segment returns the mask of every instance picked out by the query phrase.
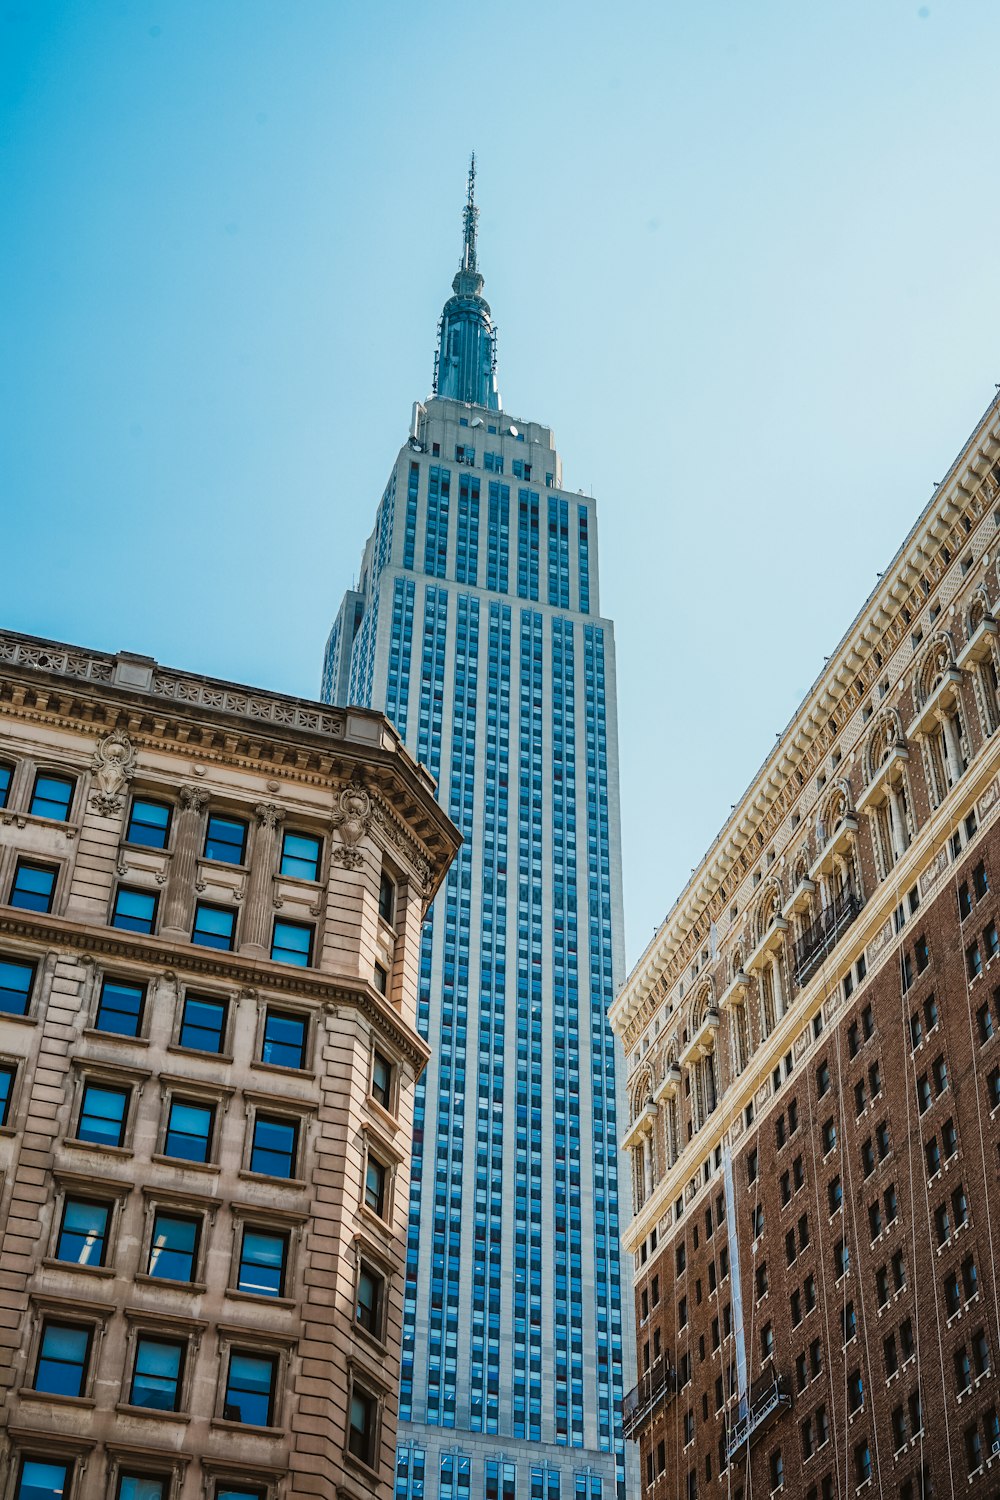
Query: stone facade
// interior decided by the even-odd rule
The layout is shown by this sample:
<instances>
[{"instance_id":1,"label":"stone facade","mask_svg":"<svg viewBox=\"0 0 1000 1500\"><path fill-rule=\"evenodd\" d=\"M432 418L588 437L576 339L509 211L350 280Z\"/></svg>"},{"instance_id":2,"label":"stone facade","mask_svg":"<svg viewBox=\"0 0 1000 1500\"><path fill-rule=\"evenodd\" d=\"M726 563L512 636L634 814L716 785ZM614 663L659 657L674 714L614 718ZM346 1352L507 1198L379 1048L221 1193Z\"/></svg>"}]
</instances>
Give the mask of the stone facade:
<instances>
[{"instance_id":1,"label":"stone facade","mask_svg":"<svg viewBox=\"0 0 1000 1500\"><path fill-rule=\"evenodd\" d=\"M629 978L611 1016L628 1054L629 1119L621 1141L632 1172L633 1216L623 1240L635 1263L639 1383L625 1400L625 1430L638 1442L644 1496L774 1493L819 1500L869 1491L902 1499L1000 1491L1000 1304L994 1266L994 1218L1000 1156L1000 922L995 893L1000 882L1000 624L1000 414L992 404Z\"/></svg>"},{"instance_id":2,"label":"stone facade","mask_svg":"<svg viewBox=\"0 0 1000 1500\"><path fill-rule=\"evenodd\" d=\"M3 1499L193 1500L197 1496L387 1497L392 1493L413 1090L429 1054L415 1027L420 924L458 846L457 832L434 800L434 785L380 714L329 707L166 670L145 657L108 656L11 634L0 634L0 1368Z\"/></svg>"}]
</instances>

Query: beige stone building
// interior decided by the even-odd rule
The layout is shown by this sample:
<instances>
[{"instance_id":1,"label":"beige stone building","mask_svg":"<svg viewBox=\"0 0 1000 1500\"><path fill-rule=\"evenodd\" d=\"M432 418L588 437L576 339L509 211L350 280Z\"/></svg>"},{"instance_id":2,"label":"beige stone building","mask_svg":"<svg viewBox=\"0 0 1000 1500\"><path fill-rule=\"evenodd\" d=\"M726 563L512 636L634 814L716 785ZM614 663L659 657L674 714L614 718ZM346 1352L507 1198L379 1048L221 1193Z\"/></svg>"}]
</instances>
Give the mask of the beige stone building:
<instances>
[{"instance_id":1,"label":"beige stone building","mask_svg":"<svg viewBox=\"0 0 1000 1500\"><path fill-rule=\"evenodd\" d=\"M625 1432L638 1443L645 1500L773 1495L818 1500L872 1495L899 1500L1000 1495L1000 1292L996 1256L1000 1147L1000 407L992 401L635 968L611 1013L627 1052L628 1115L621 1140L632 1174L633 1214L623 1239L634 1266L639 1382L623 1403Z\"/></svg>"},{"instance_id":2,"label":"beige stone building","mask_svg":"<svg viewBox=\"0 0 1000 1500\"><path fill-rule=\"evenodd\" d=\"M417 965L422 917L458 846L457 832L434 800L433 783L380 714L324 706L165 669L146 657L106 655L13 634L0 634L0 1360L3 1500L274 1500L392 1495L413 1088L428 1054L416 1028Z\"/></svg>"}]
</instances>

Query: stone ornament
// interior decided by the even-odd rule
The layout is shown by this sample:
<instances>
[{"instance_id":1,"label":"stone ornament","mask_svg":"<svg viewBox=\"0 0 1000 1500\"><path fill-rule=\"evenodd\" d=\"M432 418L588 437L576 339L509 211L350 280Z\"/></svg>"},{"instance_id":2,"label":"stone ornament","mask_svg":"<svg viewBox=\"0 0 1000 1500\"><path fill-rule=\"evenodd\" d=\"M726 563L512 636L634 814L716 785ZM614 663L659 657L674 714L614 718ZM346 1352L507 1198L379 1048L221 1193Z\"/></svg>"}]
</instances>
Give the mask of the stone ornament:
<instances>
[{"instance_id":1,"label":"stone ornament","mask_svg":"<svg viewBox=\"0 0 1000 1500\"><path fill-rule=\"evenodd\" d=\"M201 788L184 785L180 788L179 797L181 805L184 809L189 809L196 813L200 813L209 802L209 793Z\"/></svg>"},{"instance_id":2,"label":"stone ornament","mask_svg":"<svg viewBox=\"0 0 1000 1500\"><path fill-rule=\"evenodd\" d=\"M331 828L340 833L341 844L333 848L332 859L346 868L355 869L362 867L363 857L357 846L369 831L372 819L372 800L360 777L356 775L340 791L339 806L331 822Z\"/></svg>"},{"instance_id":3,"label":"stone ornament","mask_svg":"<svg viewBox=\"0 0 1000 1500\"><path fill-rule=\"evenodd\" d=\"M275 831L285 817L285 811L272 804L262 804L255 805L254 809L260 828Z\"/></svg>"},{"instance_id":4,"label":"stone ornament","mask_svg":"<svg viewBox=\"0 0 1000 1500\"><path fill-rule=\"evenodd\" d=\"M136 753L126 734L120 730L114 730L99 743L92 760L92 766L98 786L91 798L91 807L101 815L111 817L120 812L123 805L123 792L135 774Z\"/></svg>"}]
</instances>

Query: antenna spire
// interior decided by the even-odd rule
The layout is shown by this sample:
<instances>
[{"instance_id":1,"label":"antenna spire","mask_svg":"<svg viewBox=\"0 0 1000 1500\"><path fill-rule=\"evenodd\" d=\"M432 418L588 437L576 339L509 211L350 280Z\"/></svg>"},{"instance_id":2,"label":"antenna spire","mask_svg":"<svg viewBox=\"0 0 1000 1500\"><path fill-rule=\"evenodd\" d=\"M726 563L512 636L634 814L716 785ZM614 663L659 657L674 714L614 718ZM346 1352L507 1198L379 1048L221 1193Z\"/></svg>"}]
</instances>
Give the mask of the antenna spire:
<instances>
[{"instance_id":1,"label":"antenna spire","mask_svg":"<svg viewBox=\"0 0 1000 1500\"><path fill-rule=\"evenodd\" d=\"M477 268L477 228L479 211L475 203L475 190L476 174L475 153L470 158L467 187L467 201L463 211L464 229L464 240L462 270L475 272Z\"/></svg>"}]
</instances>

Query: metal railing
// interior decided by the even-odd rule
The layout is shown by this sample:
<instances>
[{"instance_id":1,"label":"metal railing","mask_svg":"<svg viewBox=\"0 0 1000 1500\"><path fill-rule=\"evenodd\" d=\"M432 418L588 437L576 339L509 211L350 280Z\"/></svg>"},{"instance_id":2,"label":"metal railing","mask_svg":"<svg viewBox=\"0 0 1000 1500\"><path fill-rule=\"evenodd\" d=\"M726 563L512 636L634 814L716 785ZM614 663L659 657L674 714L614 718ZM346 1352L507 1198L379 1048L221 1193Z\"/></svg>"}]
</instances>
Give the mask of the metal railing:
<instances>
[{"instance_id":1,"label":"metal railing","mask_svg":"<svg viewBox=\"0 0 1000 1500\"><path fill-rule=\"evenodd\" d=\"M623 1433L626 1438L632 1438L640 1427L660 1405L664 1404L676 1391L676 1373L665 1357L661 1358L648 1373L642 1377L637 1385L625 1395L622 1401L622 1415Z\"/></svg>"},{"instance_id":2,"label":"metal railing","mask_svg":"<svg viewBox=\"0 0 1000 1500\"><path fill-rule=\"evenodd\" d=\"M785 1380L774 1371L758 1380L751 1388L748 1404L741 1403L737 1417L729 1426L727 1452L729 1461L745 1446L754 1442L767 1422L775 1413L791 1404Z\"/></svg>"},{"instance_id":3,"label":"metal railing","mask_svg":"<svg viewBox=\"0 0 1000 1500\"><path fill-rule=\"evenodd\" d=\"M849 881L841 889L832 902L809 927L795 943L795 983L801 987L818 967L860 911L862 904Z\"/></svg>"}]
</instances>

